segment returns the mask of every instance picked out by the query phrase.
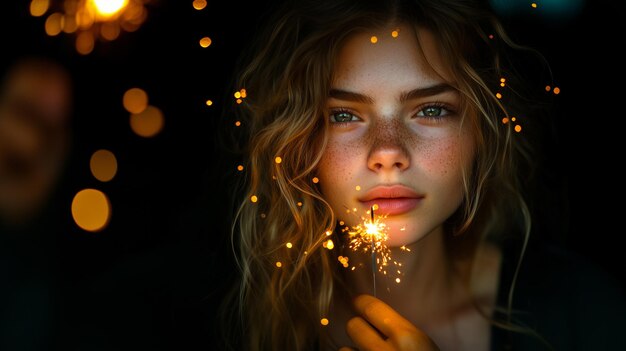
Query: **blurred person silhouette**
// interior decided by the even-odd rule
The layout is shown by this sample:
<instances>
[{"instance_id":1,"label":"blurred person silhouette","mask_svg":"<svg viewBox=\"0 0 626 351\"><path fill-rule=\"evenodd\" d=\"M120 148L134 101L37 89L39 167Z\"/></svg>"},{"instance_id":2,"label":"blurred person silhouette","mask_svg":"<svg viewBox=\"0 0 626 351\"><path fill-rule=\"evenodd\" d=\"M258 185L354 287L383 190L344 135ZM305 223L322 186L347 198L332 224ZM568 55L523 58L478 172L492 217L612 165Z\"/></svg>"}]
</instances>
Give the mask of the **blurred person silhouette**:
<instances>
[{"instance_id":1,"label":"blurred person silhouette","mask_svg":"<svg viewBox=\"0 0 626 351\"><path fill-rule=\"evenodd\" d=\"M50 59L30 57L18 61L7 73L4 79L0 99L0 217L3 223L12 227L17 227L25 225L38 214L48 198L57 182L69 150L69 120L71 105L71 79L65 68Z\"/></svg>"},{"instance_id":2,"label":"blurred person silhouette","mask_svg":"<svg viewBox=\"0 0 626 351\"><path fill-rule=\"evenodd\" d=\"M73 106L73 89L70 71L60 61L44 56L21 56L7 66L0 87L0 350L50 350L55 333L53 329L57 306L55 292L58 259L56 255L55 240L62 218L58 211L60 207L54 199L58 194L70 148L70 122Z\"/></svg>"}]
</instances>

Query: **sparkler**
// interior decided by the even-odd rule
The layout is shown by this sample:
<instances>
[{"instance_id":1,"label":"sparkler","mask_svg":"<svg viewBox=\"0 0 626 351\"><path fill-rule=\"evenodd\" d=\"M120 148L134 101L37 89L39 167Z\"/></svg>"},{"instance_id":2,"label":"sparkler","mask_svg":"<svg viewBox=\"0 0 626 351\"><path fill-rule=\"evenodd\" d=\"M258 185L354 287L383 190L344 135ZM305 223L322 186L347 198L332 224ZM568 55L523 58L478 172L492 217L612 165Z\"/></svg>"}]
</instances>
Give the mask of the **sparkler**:
<instances>
[{"instance_id":1,"label":"sparkler","mask_svg":"<svg viewBox=\"0 0 626 351\"><path fill-rule=\"evenodd\" d=\"M373 295L376 296L376 271L380 271L386 274L385 268L390 260L390 251L385 242L388 238L386 230L386 225L381 221L382 217L375 218L375 206L370 207L370 219L364 218L363 222L352 228L349 232L350 239L349 246L352 250L357 251L369 252L371 256L371 265L373 284Z\"/></svg>"}]
</instances>

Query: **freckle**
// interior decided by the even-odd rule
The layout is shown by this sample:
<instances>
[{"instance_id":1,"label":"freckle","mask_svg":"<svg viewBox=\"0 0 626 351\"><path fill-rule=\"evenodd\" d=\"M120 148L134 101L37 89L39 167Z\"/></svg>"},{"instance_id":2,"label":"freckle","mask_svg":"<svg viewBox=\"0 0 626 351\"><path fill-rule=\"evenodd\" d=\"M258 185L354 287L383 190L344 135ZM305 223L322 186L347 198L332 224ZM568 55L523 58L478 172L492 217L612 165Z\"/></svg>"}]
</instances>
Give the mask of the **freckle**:
<instances>
[{"instance_id":1,"label":"freckle","mask_svg":"<svg viewBox=\"0 0 626 351\"><path fill-rule=\"evenodd\" d=\"M395 118L384 118L386 119L377 120L367 131L360 141L370 146L370 150L374 150L384 148L400 147L405 153L410 154L407 149L414 149L418 146L418 141L414 133L411 132L409 127L401 119Z\"/></svg>"}]
</instances>

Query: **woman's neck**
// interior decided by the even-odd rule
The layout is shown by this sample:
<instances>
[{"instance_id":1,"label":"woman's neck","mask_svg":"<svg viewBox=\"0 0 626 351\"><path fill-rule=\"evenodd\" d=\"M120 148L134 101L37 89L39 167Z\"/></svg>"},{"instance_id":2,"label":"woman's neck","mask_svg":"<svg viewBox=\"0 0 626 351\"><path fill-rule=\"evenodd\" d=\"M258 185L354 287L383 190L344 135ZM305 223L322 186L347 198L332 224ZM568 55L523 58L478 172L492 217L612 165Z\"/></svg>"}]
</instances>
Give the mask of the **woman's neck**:
<instances>
[{"instance_id":1,"label":"woman's neck","mask_svg":"<svg viewBox=\"0 0 626 351\"><path fill-rule=\"evenodd\" d=\"M396 248L391 249L390 264L385 267L386 275L376 271L376 296L391 306L394 310L430 336L443 349L470 350L489 350L490 325L480 312L484 312L488 317L492 313L498 290L501 253L497 247L487 243L482 243L463 259L453 256L448 250L445 235L441 229L431 233L420 241L409 246L407 250ZM329 338L337 345L349 344L350 340L345 333L345 324L354 314L351 308L350 294L374 294L371 266L371 256L367 253L357 253L349 251L342 253L349 257L349 264L336 291L336 299L330 318L334 320L333 327L329 329ZM401 271L400 282L396 282L396 267ZM394 261L402 265L395 266ZM480 311L476 308L479 304Z\"/></svg>"},{"instance_id":2,"label":"woman's neck","mask_svg":"<svg viewBox=\"0 0 626 351\"><path fill-rule=\"evenodd\" d=\"M426 236L422 240L404 248L395 247L390 249L390 257L387 265L383 267L375 267L375 291L372 271L371 255L367 253L350 254L350 266L357 267L351 272L346 272L347 283L356 294L366 293L373 294L387 303L414 323L419 324L426 321L433 322L433 316L442 316L442 312L448 310L451 302L458 300L460 282L467 280L457 274L445 247L443 230L440 228Z\"/></svg>"}]
</instances>

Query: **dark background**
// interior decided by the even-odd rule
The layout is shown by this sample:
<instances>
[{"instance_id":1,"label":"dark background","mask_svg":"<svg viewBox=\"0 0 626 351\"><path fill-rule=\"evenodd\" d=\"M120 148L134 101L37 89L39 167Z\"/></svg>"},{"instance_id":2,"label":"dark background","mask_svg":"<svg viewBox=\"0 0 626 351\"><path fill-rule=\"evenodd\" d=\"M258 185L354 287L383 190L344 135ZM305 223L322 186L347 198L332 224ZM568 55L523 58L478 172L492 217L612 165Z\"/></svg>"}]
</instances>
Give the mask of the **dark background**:
<instances>
[{"instance_id":1,"label":"dark background","mask_svg":"<svg viewBox=\"0 0 626 351\"><path fill-rule=\"evenodd\" d=\"M235 160L225 156L215 142L221 130L234 128L234 121L220 112L235 103L230 82L235 59L255 30L259 14L265 11L267 1L211 1L203 11L193 9L191 0L154 1L148 5L148 19L137 32L124 33L114 42L98 42L93 52L84 56L74 52L73 35L46 36L43 26L44 18L30 17L26 0L2 4L0 26L2 66L26 54L46 55L62 62L71 70L75 85L75 108L72 124L74 135L72 155L50 211L55 227L33 244L28 257L46 270L45 280L51 283L40 306L24 295L24 310L14 318L25 320L26 327L0 333L20 341L15 349L42 350L52 349L85 350L139 349L143 350L206 349L211 345L209 317L216 313L218 286L231 275L227 237L228 192L224 184L237 176ZM560 95L547 98L554 103L554 114L545 123L553 127L545 134L541 165L547 169L544 183L546 200L535 208L540 215L535 231L578 252L626 282L626 270L621 239L626 233L622 227L624 186L622 169L625 79L626 9L619 1L586 1L579 12L565 16L551 15L527 7L513 11L503 18L514 39L543 51L552 68L552 82L537 82L537 90L550 83L561 88ZM73 194L89 186L103 191L110 197L113 213L109 226L97 233L84 232L74 224L69 210ZM165 129L154 138L139 138L131 132L122 101L124 91L135 86L147 91L151 104L161 109L165 117ZM118 161L118 173L112 181L103 184L89 174L89 157L101 147L114 152ZM206 34L214 40L209 48L201 48L197 41ZM213 100L214 106L205 106L206 99Z\"/></svg>"}]
</instances>

